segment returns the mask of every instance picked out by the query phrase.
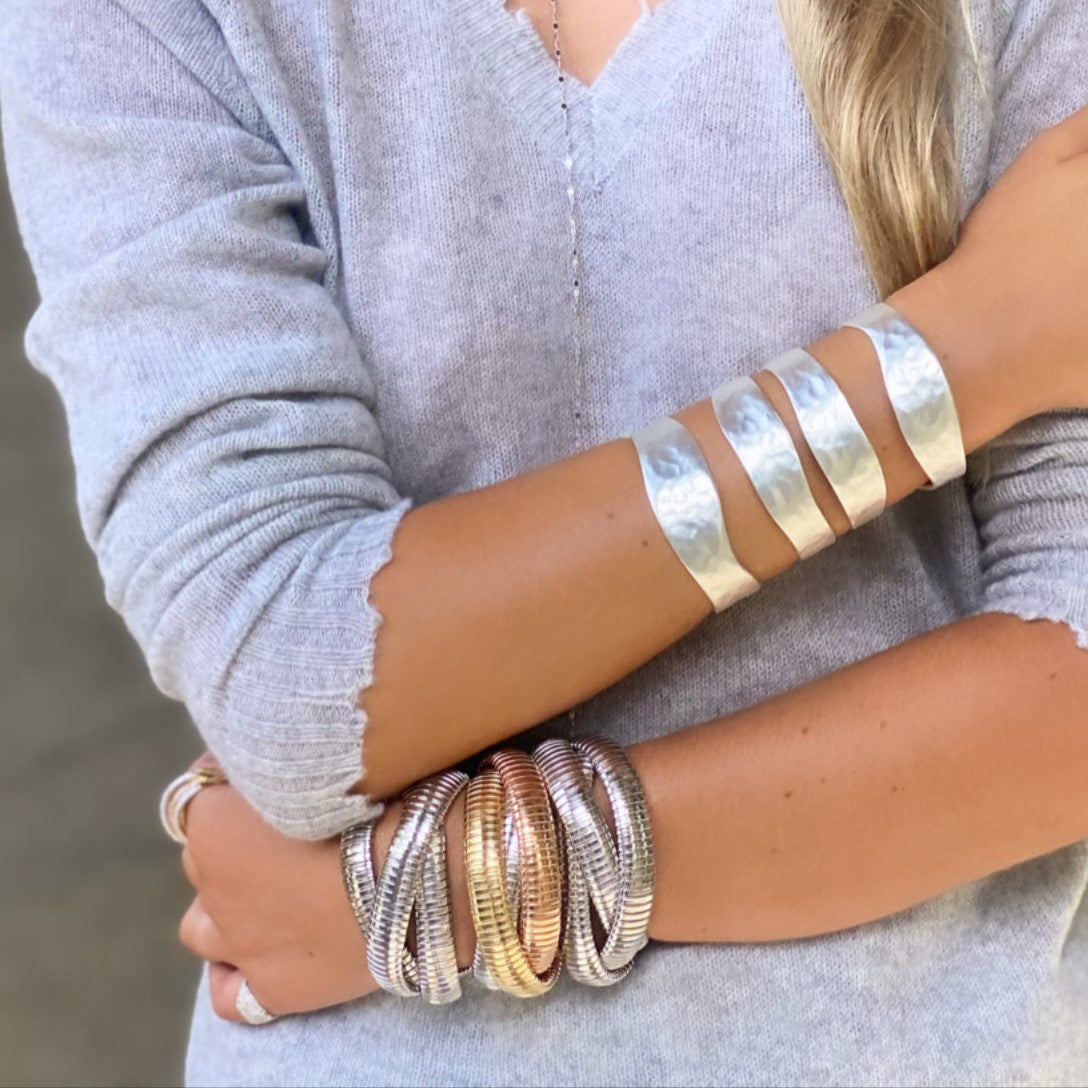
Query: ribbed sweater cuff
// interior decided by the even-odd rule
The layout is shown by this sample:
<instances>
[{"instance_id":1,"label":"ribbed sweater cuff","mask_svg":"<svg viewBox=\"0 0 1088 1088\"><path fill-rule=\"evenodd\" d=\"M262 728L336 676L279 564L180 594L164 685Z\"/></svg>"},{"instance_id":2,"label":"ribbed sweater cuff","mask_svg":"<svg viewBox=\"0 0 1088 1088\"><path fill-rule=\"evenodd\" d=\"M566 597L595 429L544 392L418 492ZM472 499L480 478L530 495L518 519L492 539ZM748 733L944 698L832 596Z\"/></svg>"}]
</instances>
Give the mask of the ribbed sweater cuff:
<instances>
[{"instance_id":1,"label":"ribbed sweater cuff","mask_svg":"<svg viewBox=\"0 0 1088 1088\"><path fill-rule=\"evenodd\" d=\"M411 502L404 500L388 510L358 519L344 533L310 548L283 590L270 602L231 663L223 671L223 684L210 687L205 708L205 732L230 779L269 823L288 836L316 840L333 836L352 824L379 814L381 803L349 792L363 774L363 739L367 720L358 698L373 680L374 649L382 617L369 601L371 577L392 557L392 538Z\"/></svg>"},{"instance_id":2,"label":"ribbed sweater cuff","mask_svg":"<svg viewBox=\"0 0 1088 1088\"><path fill-rule=\"evenodd\" d=\"M1016 616L1026 621L1045 620L1065 625L1072 631L1080 648L1088 651L1088 585L1073 583L1030 582L1018 580L1012 583L990 587L976 613L982 614L994 612Z\"/></svg>"}]
</instances>

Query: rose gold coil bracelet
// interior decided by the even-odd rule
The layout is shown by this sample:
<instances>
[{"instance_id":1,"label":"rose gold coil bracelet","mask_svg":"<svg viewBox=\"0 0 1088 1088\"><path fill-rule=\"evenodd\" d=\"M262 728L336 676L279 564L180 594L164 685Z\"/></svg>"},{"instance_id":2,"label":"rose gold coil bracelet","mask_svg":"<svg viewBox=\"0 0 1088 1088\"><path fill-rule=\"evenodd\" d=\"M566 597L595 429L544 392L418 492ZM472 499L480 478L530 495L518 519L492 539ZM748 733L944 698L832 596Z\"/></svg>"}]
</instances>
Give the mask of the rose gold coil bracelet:
<instances>
[{"instance_id":1,"label":"rose gold coil bracelet","mask_svg":"<svg viewBox=\"0 0 1088 1088\"><path fill-rule=\"evenodd\" d=\"M506 891L506 862L503 840L504 791L499 771L487 769L475 776L468 785L465 809L465 864L469 898L479 949L490 978L503 992L520 997L540 996L552 988L559 976L562 960L559 948L543 973L537 974L522 943ZM531 839L518 843L520 863L525 865L522 849L531 848ZM541 904L547 910L551 909L545 884ZM552 843L556 833L552 824Z\"/></svg>"},{"instance_id":2,"label":"rose gold coil bracelet","mask_svg":"<svg viewBox=\"0 0 1088 1088\"><path fill-rule=\"evenodd\" d=\"M562 883L557 830L546 786L540 771L527 753L513 749L504 749L493 753L484 763L484 768L492 767L498 772L507 804L512 814L518 852L518 928L523 947L535 973L544 975L559 953L561 946L563 906Z\"/></svg>"}]
</instances>

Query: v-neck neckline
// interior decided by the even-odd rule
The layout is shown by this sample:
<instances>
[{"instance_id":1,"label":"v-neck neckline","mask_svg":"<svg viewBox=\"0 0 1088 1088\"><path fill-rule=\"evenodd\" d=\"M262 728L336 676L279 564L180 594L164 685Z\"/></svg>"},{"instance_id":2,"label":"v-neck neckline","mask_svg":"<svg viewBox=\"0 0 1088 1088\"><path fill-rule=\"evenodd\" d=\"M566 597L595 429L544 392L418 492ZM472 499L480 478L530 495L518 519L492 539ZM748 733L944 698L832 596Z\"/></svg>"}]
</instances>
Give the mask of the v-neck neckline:
<instances>
[{"instance_id":1,"label":"v-neck neckline","mask_svg":"<svg viewBox=\"0 0 1088 1088\"><path fill-rule=\"evenodd\" d=\"M666 99L683 71L699 57L732 0L667 0L639 17L590 85L568 76L566 83L574 158L578 169L597 188L603 186L638 133L644 120ZM536 144L558 163L564 160L566 149L554 59L525 10L509 11L504 0L444 0L471 55L478 60L508 109L516 115Z\"/></svg>"}]
</instances>

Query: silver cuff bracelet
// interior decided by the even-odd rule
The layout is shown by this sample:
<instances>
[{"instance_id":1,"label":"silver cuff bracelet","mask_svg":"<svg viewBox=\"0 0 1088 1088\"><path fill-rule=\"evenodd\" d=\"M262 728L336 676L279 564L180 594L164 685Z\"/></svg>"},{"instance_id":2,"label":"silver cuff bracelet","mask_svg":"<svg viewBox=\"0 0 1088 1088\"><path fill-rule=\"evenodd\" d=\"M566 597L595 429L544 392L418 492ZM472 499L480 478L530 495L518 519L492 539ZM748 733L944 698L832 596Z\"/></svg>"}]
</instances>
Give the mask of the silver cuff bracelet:
<instances>
[{"instance_id":1,"label":"silver cuff bracelet","mask_svg":"<svg viewBox=\"0 0 1088 1088\"><path fill-rule=\"evenodd\" d=\"M885 509L887 498L886 481L876 452L836 382L820 363L804 349L797 348L783 354L770 363L766 369L777 378L785 390L795 411L802 432L820 467L843 507L852 527L856 528L880 514Z\"/></svg>"},{"instance_id":2,"label":"silver cuff bracelet","mask_svg":"<svg viewBox=\"0 0 1088 1088\"><path fill-rule=\"evenodd\" d=\"M686 427L670 417L665 417L632 436L638 453L647 495L654 513L672 549L718 612L757 590L760 584L737 560L728 538L719 495L700 448Z\"/></svg>"},{"instance_id":3,"label":"silver cuff bracelet","mask_svg":"<svg viewBox=\"0 0 1088 1088\"><path fill-rule=\"evenodd\" d=\"M834 532L824 517L809 487L801 461L788 430L767 398L751 378L742 377L721 385L712 395L711 402L723 433L740 460L766 510L794 546L801 558L807 558L835 541Z\"/></svg>"},{"instance_id":4,"label":"silver cuff bracelet","mask_svg":"<svg viewBox=\"0 0 1088 1088\"><path fill-rule=\"evenodd\" d=\"M891 306L880 302L843 325L864 332L875 348L891 404L905 440L934 489L966 472L965 452L958 417L951 390L939 361L922 336Z\"/></svg>"}]
</instances>

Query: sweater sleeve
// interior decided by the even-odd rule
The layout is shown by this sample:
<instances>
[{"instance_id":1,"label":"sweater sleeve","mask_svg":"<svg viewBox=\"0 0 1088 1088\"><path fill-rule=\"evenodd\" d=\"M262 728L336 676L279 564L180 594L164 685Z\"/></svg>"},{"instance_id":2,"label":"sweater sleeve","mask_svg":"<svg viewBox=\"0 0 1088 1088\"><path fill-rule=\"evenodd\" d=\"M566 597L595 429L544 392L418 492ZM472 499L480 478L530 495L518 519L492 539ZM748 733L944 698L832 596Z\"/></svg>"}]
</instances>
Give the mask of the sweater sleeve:
<instances>
[{"instance_id":1,"label":"sweater sleeve","mask_svg":"<svg viewBox=\"0 0 1088 1088\"><path fill-rule=\"evenodd\" d=\"M409 503L395 492L383 455L371 377L327 283L330 257L313 238L303 186L263 125L211 17L193 0L12 0L0 49L4 141L13 197L42 298L27 333L28 356L56 386L66 410L82 528L96 555L109 604L119 611L144 653L155 685L187 708L232 781L273 826L294 837L325 837L376 811L374 802L348 793L361 774L363 718L357 695L369 682L379 617L367 599L370 577L390 558L392 537Z\"/></svg>"},{"instance_id":2,"label":"sweater sleeve","mask_svg":"<svg viewBox=\"0 0 1088 1088\"><path fill-rule=\"evenodd\" d=\"M1029 620L1044 619L1069 625L1081 646L1088 649L1088 412L1066 412L1040 416L1008 432L972 460L973 504L982 542L983 592L978 610L1010 613ZM1049 0L1024 0L1013 5L1008 31L997 62L995 87L996 125L989 180L994 181L1036 133L1088 103L1088 4ZM1069 208L1070 216L1085 214L1085 209Z\"/></svg>"}]
</instances>

